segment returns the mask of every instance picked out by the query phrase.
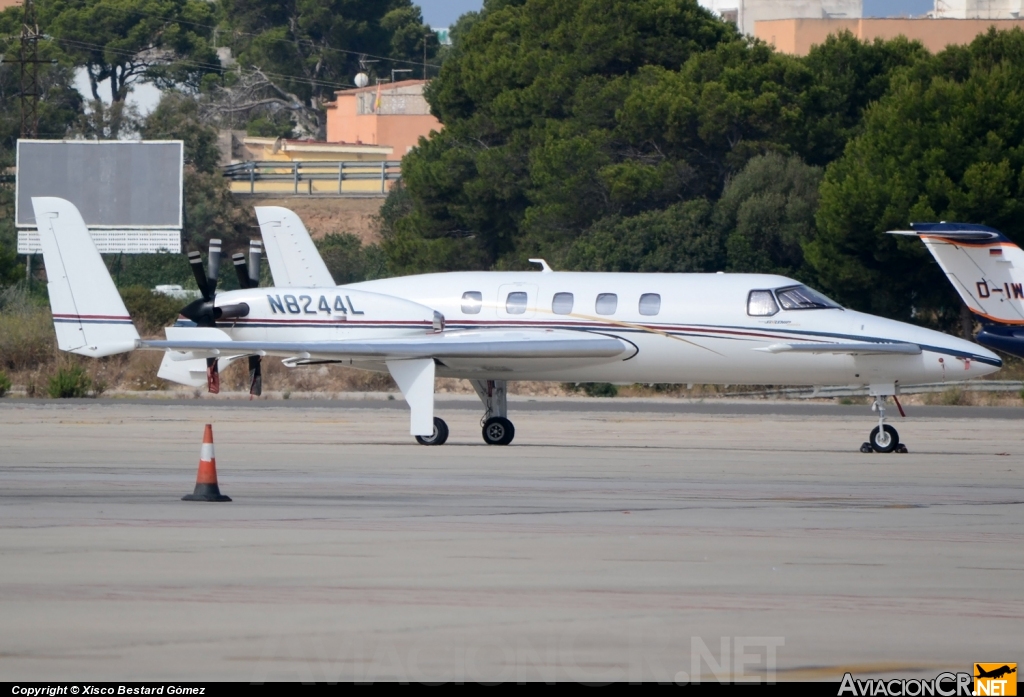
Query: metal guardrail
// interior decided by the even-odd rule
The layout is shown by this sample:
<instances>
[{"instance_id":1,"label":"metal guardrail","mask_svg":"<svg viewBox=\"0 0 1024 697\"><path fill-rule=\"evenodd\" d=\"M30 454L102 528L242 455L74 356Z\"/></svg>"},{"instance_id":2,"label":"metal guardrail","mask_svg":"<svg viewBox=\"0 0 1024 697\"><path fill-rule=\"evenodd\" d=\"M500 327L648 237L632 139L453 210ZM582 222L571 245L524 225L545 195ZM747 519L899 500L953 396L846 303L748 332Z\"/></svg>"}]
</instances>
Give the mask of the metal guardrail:
<instances>
[{"instance_id":1,"label":"metal guardrail","mask_svg":"<svg viewBox=\"0 0 1024 697\"><path fill-rule=\"evenodd\" d=\"M380 181L380 194L386 194L388 181L396 181L401 178L400 161L367 162L363 161L300 161L293 162L271 161L252 161L228 165L223 168L224 176L235 182L249 182L249 194L255 194L257 182L291 182L294 195L300 195L300 183L306 182L306 194L314 195L314 182L337 182L337 194L342 194L344 181Z\"/></svg>"},{"instance_id":2,"label":"metal guardrail","mask_svg":"<svg viewBox=\"0 0 1024 697\"><path fill-rule=\"evenodd\" d=\"M804 387L754 391L724 395L730 397L778 397L796 399L808 399L865 396L869 396L869 388L844 386L806 388ZM1024 381L975 380L958 383L934 383L900 386L900 394L942 393L952 389L977 392L1021 392L1024 388Z\"/></svg>"}]
</instances>

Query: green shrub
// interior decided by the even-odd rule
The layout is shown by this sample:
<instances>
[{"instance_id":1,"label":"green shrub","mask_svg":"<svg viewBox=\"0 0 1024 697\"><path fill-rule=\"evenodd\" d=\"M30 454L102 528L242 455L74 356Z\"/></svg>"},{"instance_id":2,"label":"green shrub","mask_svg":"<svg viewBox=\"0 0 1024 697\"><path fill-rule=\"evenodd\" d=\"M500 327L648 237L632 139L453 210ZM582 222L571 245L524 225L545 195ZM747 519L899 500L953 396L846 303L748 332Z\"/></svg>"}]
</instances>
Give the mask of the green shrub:
<instances>
[{"instance_id":1,"label":"green shrub","mask_svg":"<svg viewBox=\"0 0 1024 697\"><path fill-rule=\"evenodd\" d=\"M563 387L572 392L577 392L581 390L588 396L593 397L616 397L618 394L618 387L610 383L563 383Z\"/></svg>"},{"instance_id":2,"label":"green shrub","mask_svg":"<svg viewBox=\"0 0 1024 697\"><path fill-rule=\"evenodd\" d=\"M11 382L10 380L4 371L0 370L0 398L4 397L11 387Z\"/></svg>"},{"instance_id":3,"label":"green shrub","mask_svg":"<svg viewBox=\"0 0 1024 697\"><path fill-rule=\"evenodd\" d=\"M35 368L52 360L56 349L55 335L50 311L22 287L10 287L0 290L0 367L9 370L22 370Z\"/></svg>"},{"instance_id":4,"label":"green shrub","mask_svg":"<svg viewBox=\"0 0 1024 697\"><path fill-rule=\"evenodd\" d=\"M364 245L358 236L348 233L330 233L315 242L324 262L336 283L344 284L379 278L387 275L386 258L381 248L376 245Z\"/></svg>"},{"instance_id":5,"label":"green shrub","mask_svg":"<svg viewBox=\"0 0 1024 697\"><path fill-rule=\"evenodd\" d=\"M48 386L48 393L51 398L81 398L87 396L91 386L91 380L83 368L76 365L64 368L60 368L56 374L50 378Z\"/></svg>"},{"instance_id":6,"label":"green shrub","mask_svg":"<svg viewBox=\"0 0 1024 697\"><path fill-rule=\"evenodd\" d=\"M163 328L172 324L178 316L182 307L188 302L154 292L143 286L131 286L120 290L125 305L139 332L143 335L152 335L160 332Z\"/></svg>"}]
</instances>

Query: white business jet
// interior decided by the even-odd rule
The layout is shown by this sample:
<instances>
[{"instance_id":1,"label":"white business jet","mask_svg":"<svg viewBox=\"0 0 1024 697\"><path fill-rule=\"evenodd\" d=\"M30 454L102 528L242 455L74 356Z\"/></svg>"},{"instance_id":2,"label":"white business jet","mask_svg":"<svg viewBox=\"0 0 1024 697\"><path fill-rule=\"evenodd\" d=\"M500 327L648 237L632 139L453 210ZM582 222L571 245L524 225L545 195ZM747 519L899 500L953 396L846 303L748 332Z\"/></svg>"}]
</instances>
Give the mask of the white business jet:
<instances>
[{"instance_id":1,"label":"white business jet","mask_svg":"<svg viewBox=\"0 0 1024 697\"><path fill-rule=\"evenodd\" d=\"M198 253L189 255L203 296L181 311L193 326L168 327L166 340L141 340L75 206L59 198L32 199L43 251L59 348L95 358L138 349L167 351L172 359L210 362L213 375L219 358L248 358L279 357L289 366L332 363L391 373L410 407L410 431L422 445L443 445L449 433L444 421L433 416L435 374L471 380L485 406L483 437L488 444L508 445L515 432L507 416L506 381L511 379L571 382L835 385L869 386L880 420L862 449L890 453L901 447L897 432L884 419L885 398L898 395L901 384L975 378L996 371L1002 364L998 356L972 343L941 333L845 309L796 281L781 276L745 274L644 274L552 272L544 263L540 272L461 272L386 279L342 286L296 286L255 288L258 270L238 259L243 290L215 293L219 249L211 249L209 276L204 275Z\"/></svg>"},{"instance_id":2,"label":"white business jet","mask_svg":"<svg viewBox=\"0 0 1024 697\"><path fill-rule=\"evenodd\" d=\"M982 328L975 338L980 344L1024 358L1024 251L997 230L987 226L956 223L913 223L910 231L891 231L890 234L918 236L922 240L971 312L981 321Z\"/></svg>"}]
</instances>

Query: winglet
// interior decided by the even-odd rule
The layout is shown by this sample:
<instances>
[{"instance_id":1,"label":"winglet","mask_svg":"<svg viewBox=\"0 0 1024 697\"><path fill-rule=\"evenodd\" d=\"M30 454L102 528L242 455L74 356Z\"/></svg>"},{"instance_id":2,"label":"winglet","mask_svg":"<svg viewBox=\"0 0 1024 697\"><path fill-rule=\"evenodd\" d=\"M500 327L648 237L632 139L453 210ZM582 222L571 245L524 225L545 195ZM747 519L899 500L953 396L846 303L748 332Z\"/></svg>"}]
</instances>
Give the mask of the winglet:
<instances>
[{"instance_id":1,"label":"winglet","mask_svg":"<svg viewBox=\"0 0 1024 697\"><path fill-rule=\"evenodd\" d=\"M96 358L130 351L136 348L139 337L125 306L77 208L69 201L52 197L33 197L32 201L47 273L49 297L59 349Z\"/></svg>"},{"instance_id":2,"label":"winglet","mask_svg":"<svg viewBox=\"0 0 1024 697\"><path fill-rule=\"evenodd\" d=\"M531 263L541 265L541 271L545 273L553 272L553 270L544 259L538 258L532 258L527 260Z\"/></svg>"}]
</instances>

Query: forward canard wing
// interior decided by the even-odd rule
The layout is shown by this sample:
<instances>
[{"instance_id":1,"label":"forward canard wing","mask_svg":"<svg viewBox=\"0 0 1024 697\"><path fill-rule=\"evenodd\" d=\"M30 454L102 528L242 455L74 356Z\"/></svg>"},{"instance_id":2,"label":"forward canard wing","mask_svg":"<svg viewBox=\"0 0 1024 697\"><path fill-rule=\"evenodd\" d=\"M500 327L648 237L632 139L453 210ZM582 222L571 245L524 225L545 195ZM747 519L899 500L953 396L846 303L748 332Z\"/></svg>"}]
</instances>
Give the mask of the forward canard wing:
<instances>
[{"instance_id":1,"label":"forward canard wing","mask_svg":"<svg viewBox=\"0 0 1024 697\"><path fill-rule=\"evenodd\" d=\"M754 350L773 354L788 353L832 354L857 355L918 355L922 353L921 347L916 344L908 343L861 342L833 343L777 343Z\"/></svg>"},{"instance_id":2,"label":"forward canard wing","mask_svg":"<svg viewBox=\"0 0 1024 697\"><path fill-rule=\"evenodd\" d=\"M289 209L275 206L257 206L255 209L275 287L306 287L327 288L337 286L299 216Z\"/></svg>"}]
</instances>

